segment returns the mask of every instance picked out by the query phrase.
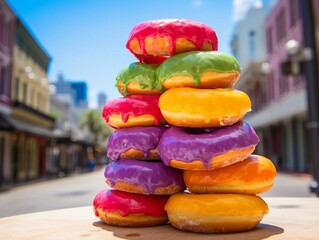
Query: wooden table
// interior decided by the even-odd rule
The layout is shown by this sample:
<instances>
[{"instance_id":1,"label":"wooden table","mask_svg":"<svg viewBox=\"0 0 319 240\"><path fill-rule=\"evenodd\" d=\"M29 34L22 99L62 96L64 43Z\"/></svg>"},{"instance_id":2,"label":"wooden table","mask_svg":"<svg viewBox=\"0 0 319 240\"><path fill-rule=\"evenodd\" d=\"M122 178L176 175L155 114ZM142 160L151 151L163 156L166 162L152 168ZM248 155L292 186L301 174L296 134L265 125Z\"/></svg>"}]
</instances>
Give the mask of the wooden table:
<instances>
[{"instance_id":1,"label":"wooden table","mask_svg":"<svg viewBox=\"0 0 319 240\"><path fill-rule=\"evenodd\" d=\"M172 239L176 240L211 239L246 239L306 239L319 239L319 198L263 198L269 205L270 211L256 228L250 231L239 233L217 234L199 234L181 231L176 229L169 225L155 227L139 228L115 227L104 224L95 217L91 206L76 208L71 208L13 216L0 219L0 239L22 239L26 240L30 239L34 240L41 239L68 239L72 240L77 239L133 239L138 239L167 240Z\"/></svg>"}]
</instances>

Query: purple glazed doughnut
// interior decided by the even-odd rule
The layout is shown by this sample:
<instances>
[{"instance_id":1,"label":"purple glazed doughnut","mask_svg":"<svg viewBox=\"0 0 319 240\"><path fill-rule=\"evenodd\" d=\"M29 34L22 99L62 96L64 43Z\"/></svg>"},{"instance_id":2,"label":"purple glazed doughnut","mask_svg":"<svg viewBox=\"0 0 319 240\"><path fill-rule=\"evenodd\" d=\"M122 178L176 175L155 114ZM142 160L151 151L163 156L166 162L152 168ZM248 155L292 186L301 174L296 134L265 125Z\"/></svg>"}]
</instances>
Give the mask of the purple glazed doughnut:
<instances>
[{"instance_id":1,"label":"purple glazed doughnut","mask_svg":"<svg viewBox=\"0 0 319 240\"><path fill-rule=\"evenodd\" d=\"M243 160L250 156L259 141L259 139L254 130L250 125L244 122L239 122L230 126L218 128L206 128L200 129L182 128L173 126L166 130L162 136L158 146L159 154L165 165L169 165L175 168L190 170L204 170L220 168L230 165Z\"/></svg>"},{"instance_id":2,"label":"purple glazed doughnut","mask_svg":"<svg viewBox=\"0 0 319 240\"><path fill-rule=\"evenodd\" d=\"M166 166L161 162L153 162L141 161L128 159L118 160L120 161L111 162L105 169L104 175L106 179L106 183L111 187L115 189L127 192L150 195L148 194L163 195L171 195L177 192L183 191L185 189L185 185L183 179L183 172L182 170Z\"/></svg>"},{"instance_id":3,"label":"purple glazed doughnut","mask_svg":"<svg viewBox=\"0 0 319 240\"><path fill-rule=\"evenodd\" d=\"M107 150L107 156L113 161L120 159L130 159L153 160L160 160L157 149L157 146L161 136L168 127L133 127L129 128L121 128L112 133L110 137L106 148Z\"/></svg>"}]
</instances>

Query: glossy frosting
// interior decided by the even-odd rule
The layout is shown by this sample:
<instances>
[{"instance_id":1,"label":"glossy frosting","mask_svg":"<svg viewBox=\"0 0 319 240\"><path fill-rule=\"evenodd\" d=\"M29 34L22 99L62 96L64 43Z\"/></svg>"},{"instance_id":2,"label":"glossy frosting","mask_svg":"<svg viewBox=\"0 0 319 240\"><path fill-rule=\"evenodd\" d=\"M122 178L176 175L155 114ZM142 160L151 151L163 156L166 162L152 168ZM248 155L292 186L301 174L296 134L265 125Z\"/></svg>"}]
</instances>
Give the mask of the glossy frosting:
<instances>
[{"instance_id":1,"label":"glossy frosting","mask_svg":"<svg viewBox=\"0 0 319 240\"><path fill-rule=\"evenodd\" d=\"M102 112L102 116L109 125L109 117L112 115L121 115L122 120L124 123L127 122L130 116L134 117L146 114L150 114L154 117L154 121L156 126L160 126L160 122L163 118L163 117L159 108L158 103L160 95L130 95L130 96L109 100L105 105Z\"/></svg>"},{"instance_id":2,"label":"glossy frosting","mask_svg":"<svg viewBox=\"0 0 319 240\"><path fill-rule=\"evenodd\" d=\"M118 82L120 81L122 82L124 87L123 92L125 97L127 94L127 85L132 82L137 82L139 86L143 89L147 88L152 90L154 89L163 90L163 86L158 82L157 83L156 75L156 71L159 65L155 64L148 64L140 63L136 62L138 63L133 63L123 68L117 76L116 79L117 82L116 85L118 88Z\"/></svg>"},{"instance_id":3,"label":"glossy frosting","mask_svg":"<svg viewBox=\"0 0 319 240\"><path fill-rule=\"evenodd\" d=\"M129 36L126 46L136 57L141 58L131 50L129 45L130 41L136 39L139 43L143 55L147 55L145 48L145 38L149 36L157 37L156 35L163 37L169 37L171 42L170 47L170 51L171 55L175 53L175 43L178 38L183 38L189 41L194 44L196 50L200 50L204 44L205 41L211 44L214 51L218 50L218 40L215 32L213 29L206 25L195 21L183 19L163 19L159 20L153 20L141 23L135 26L132 30Z\"/></svg>"},{"instance_id":4,"label":"glossy frosting","mask_svg":"<svg viewBox=\"0 0 319 240\"><path fill-rule=\"evenodd\" d=\"M200 159L208 170L212 158L232 150L247 147L258 143L259 139L254 130L250 125L244 122L239 122L235 124L227 127L215 128L191 129L172 126L164 132L160 140L158 147L159 154L164 164L169 165L171 160L176 160L184 162L192 162Z\"/></svg>"},{"instance_id":5,"label":"glossy frosting","mask_svg":"<svg viewBox=\"0 0 319 240\"><path fill-rule=\"evenodd\" d=\"M166 121L172 125L183 127L212 127L232 125L242 119L247 112L251 110L251 102L248 95L244 92L233 89L224 89L220 88L216 89L177 88L173 88L164 92L161 96L159 102L159 106Z\"/></svg>"},{"instance_id":6,"label":"glossy frosting","mask_svg":"<svg viewBox=\"0 0 319 240\"><path fill-rule=\"evenodd\" d=\"M276 169L272 162L268 159L262 156L256 155L252 155L245 160L236 163L225 167L211 170L195 171L190 171L188 170L184 171L184 179L189 191L195 193L234 193L255 194L259 194L268 190L271 188L274 182L276 174Z\"/></svg>"},{"instance_id":7,"label":"glossy frosting","mask_svg":"<svg viewBox=\"0 0 319 240\"><path fill-rule=\"evenodd\" d=\"M170 196L152 195L143 195L124 192L110 189L111 190L104 190L98 193L94 199L93 204L95 215L98 216L97 208L101 208L103 211L110 212L116 212L122 216L126 216L129 214L145 214L157 217L163 216L165 214L164 207L169 197Z\"/></svg>"},{"instance_id":8,"label":"glossy frosting","mask_svg":"<svg viewBox=\"0 0 319 240\"><path fill-rule=\"evenodd\" d=\"M106 149L107 149L107 156L114 161L118 159L122 153L126 152L131 149L142 151L144 153L144 157L147 157L149 153L152 149L156 149L160 138L162 133L168 128L164 126L162 127L140 127L120 128L113 132L109 138Z\"/></svg>"},{"instance_id":9,"label":"glossy frosting","mask_svg":"<svg viewBox=\"0 0 319 240\"><path fill-rule=\"evenodd\" d=\"M176 169L165 165L161 162L153 162L134 160L123 160L112 162L107 166L105 170L104 175L110 184L111 187L113 187L117 181L121 181L129 183L133 185L142 186L149 194L153 194L155 189L162 187L175 186L184 187L183 176L182 170Z\"/></svg>"},{"instance_id":10,"label":"glossy frosting","mask_svg":"<svg viewBox=\"0 0 319 240\"><path fill-rule=\"evenodd\" d=\"M158 69L157 75L159 82L163 82L168 79L174 76L182 75L191 76L194 81L197 87L200 83L200 79L202 75L206 72L212 71L217 72L240 72L240 68L239 64L236 59L232 56L228 54L220 52L212 51L193 51L175 55L169 58L162 63Z\"/></svg>"}]
</instances>

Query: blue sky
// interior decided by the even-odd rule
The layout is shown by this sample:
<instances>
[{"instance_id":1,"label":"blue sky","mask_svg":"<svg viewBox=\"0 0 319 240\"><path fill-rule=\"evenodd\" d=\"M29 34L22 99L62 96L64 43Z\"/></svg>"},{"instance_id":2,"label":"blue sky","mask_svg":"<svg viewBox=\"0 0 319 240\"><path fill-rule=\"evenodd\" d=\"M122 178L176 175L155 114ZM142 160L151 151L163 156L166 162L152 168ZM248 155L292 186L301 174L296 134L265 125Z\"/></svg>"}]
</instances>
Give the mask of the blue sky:
<instances>
[{"instance_id":1,"label":"blue sky","mask_svg":"<svg viewBox=\"0 0 319 240\"><path fill-rule=\"evenodd\" d=\"M230 40L235 22L243 16L249 7L259 1L253 0L164 0L158 1L142 0L6 0L20 18L27 26L52 59L49 69L49 81L54 81L59 73L63 73L65 78L71 80L83 80L87 82L89 90L89 104L92 108L96 105L97 93L106 92L108 99L120 97L115 87L115 78L119 71L126 65L136 61L132 54L125 47L126 41L132 28L138 23L149 20L167 18L179 18L190 19L204 23L215 29L219 39L219 51L230 53Z\"/></svg>"}]
</instances>

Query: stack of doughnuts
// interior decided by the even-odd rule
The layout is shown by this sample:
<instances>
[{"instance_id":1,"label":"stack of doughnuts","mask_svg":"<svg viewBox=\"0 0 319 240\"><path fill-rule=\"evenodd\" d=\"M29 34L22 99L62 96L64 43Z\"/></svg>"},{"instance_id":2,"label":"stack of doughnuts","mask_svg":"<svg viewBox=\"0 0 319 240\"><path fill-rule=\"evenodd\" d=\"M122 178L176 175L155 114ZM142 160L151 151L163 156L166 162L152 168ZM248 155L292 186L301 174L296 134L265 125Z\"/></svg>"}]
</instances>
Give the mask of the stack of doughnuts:
<instances>
[{"instance_id":1,"label":"stack of doughnuts","mask_svg":"<svg viewBox=\"0 0 319 240\"><path fill-rule=\"evenodd\" d=\"M249 230L256 226L268 211L268 205L257 195L272 188L276 174L276 169L270 160L265 157L252 154L259 140L253 128L243 120L246 113L251 110L251 103L248 95L233 88L240 75L240 66L235 58L225 53L218 52L218 41L215 31L207 25L190 20L178 19L165 19L144 22L135 26L130 34L126 47L136 56L139 61L126 66L120 72L116 78L116 86L123 97L106 102L102 114L107 124L115 129L108 142L107 149L108 157L112 160L105 170L106 182L112 189L101 191L94 199L95 214L105 223L122 226L148 226L169 223L181 230L210 233L217 232L235 232Z\"/></svg>"}]
</instances>

